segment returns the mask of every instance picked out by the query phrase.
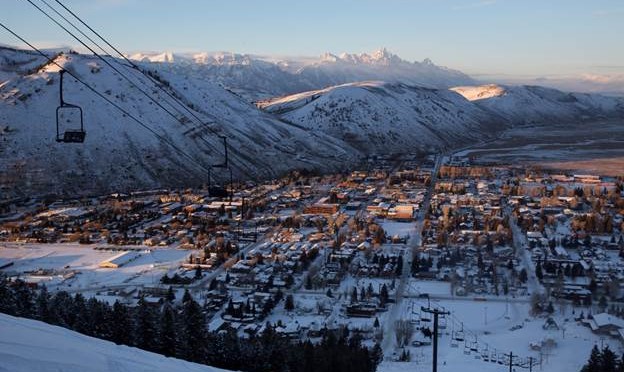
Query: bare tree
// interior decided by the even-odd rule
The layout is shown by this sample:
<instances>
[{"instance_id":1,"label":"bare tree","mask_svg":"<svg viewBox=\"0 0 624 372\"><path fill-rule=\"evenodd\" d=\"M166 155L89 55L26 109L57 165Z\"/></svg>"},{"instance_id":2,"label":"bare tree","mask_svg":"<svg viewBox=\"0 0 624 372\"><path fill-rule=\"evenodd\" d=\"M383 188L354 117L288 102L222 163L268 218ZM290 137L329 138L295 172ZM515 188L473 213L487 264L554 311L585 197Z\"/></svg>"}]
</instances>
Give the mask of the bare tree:
<instances>
[{"instance_id":1,"label":"bare tree","mask_svg":"<svg viewBox=\"0 0 624 372\"><path fill-rule=\"evenodd\" d=\"M414 331L414 327L412 323L406 320L397 320L395 323L395 335L398 347L403 347L408 345L413 335Z\"/></svg>"}]
</instances>

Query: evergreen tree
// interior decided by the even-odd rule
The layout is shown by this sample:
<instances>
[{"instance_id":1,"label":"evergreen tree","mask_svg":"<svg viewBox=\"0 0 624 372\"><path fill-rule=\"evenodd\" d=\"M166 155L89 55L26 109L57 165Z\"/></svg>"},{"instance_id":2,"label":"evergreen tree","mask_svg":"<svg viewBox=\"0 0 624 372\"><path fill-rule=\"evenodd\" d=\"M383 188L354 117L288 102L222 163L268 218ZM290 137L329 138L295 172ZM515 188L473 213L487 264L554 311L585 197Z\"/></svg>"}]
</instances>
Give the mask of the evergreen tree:
<instances>
[{"instance_id":1,"label":"evergreen tree","mask_svg":"<svg viewBox=\"0 0 624 372\"><path fill-rule=\"evenodd\" d=\"M519 279L521 283L526 283L528 279L528 277L527 270L524 268L522 268L519 275Z\"/></svg>"},{"instance_id":2,"label":"evergreen tree","mask_svg":"<svg viewBox=\"0 0 624 372\"><path fill-rule=\"evenodd\" d=\"M614 352L610 350L609 346L605 346L601 353L601 362L600 366L602 372L616 372L617 358Z\"/></svg>"},{"instance_id":3,"label":"evergreen tree","mask_svg":"<svg viewBox=\"0 0 624 372\"><path fill-rule=\"evenodd\" d=\"M74 321L70 325L71 329L83 334L92 335L92 325L87 311L86 302L84 297L80 292L74 296L73 301L72 311L74 315Z\"/></svg>"},{"instance_id":4,"label":"evergreen tree","mask_svg":"<svg viewBox=\"0 0 624 372\"><path fill-rule=\"evenodd\" d=\"M536 264L535 270L536 276L540 281L543 279L543 275L541 263L539 260Z\"/></svg>"},{"instance_id":5,"label":"evergreen tree","mask_svg":"<svg viewBox=\"0 0 624 372\"><path fill-rule=\"evenodd\" d=\"M160 327L158 341L158 352L168 357L176 357L176 351L177 341L176 334L175 313L170 303L165 303L161 312L160 321Z\"/></svg>"},{"instance_id":6,"label":"evergreen tree","mask_svg":"<svg viewBox=\"0 0 624 372\"><path fill-rule=\"evenodd\" d=\"M47 289L44 285L39 292L36 298L36 314L37 314L36 318L44 322L48 323L52 323L53 319L52 318L52 313L50 310L50 305L51 297Z\"/></svg>"},{"instance_id":7,"label":"evergreen tree","mask_svg":"<svg viewBox=\"0 0 624 372\"><path fill-rule=\"evenodd\" d=\"M171 286L169 286L165 299L168 303L172 304L175 299L175 294Z\"/></svg>"},{"instance_id":8,"label":"evergreen tree","mask_svg":"<svg viewBox=\"0 0 624 372\"><path fill-rule=\"evenodd\" d=\"M184 359L195 362L201 363L204 359L206 344L206 326L204 316L199 305L193 298L183 303L182 310L182 321L180 339L182 347Z\"/></svg>"},{"instance_id":9,"label":"evergreen tree","mask_svg":"<svg viewBox=\"0 0 624 372\"><path fill-rule=\"evenodd\" d=\"M294 300L292 294L288 294L286 297L284 305L285 310L290 311L294 310Z\"/></svg>"},{"instance_id":10,"label":"evergreen tree","mask_svg":"<svg viewBox=\"0 0 624 372\"><path fill-rule=\"evenodd\" d=\"M582 368L581 372L602 372L601 368L602 364L602 358L600 350L599 350L597 345L594 345L591 352L590 357L587 364Z\"/></svg>"},{"instance_id":11,"label":"evergreen tree","mask_svg":"<svg viewBox=\"0 0 624 372\"><path fill-rule=\"evenodd\" d=\"M397 276L400 276L402 272L403 268L403 257L401 256L399 256L397 261L396 270L395 272Z\"/></svg>"},{"instance_id":12,"label":"evergreen tree","mask_svg":"<svg viewBox=\"0 0 624 372\"><path fill-rule=\"evenodd\" d=\"M383 284L380 291L380 306L385 307L385 305L387 302L389 297L388 290L386 284Z\"/></svg>"},{"instance_id":13,"label":"evergreen tree","mask_svg":"<svg viewBox=\"0 0 624 372\"><path fill-rule=\"evenodd\" d=\"M126 306L117 301L113 305L112 314L111 341L117 344L129 345L133 345L134 343L132 339L132 323L129 312Z\"/></svg>"},{"instance_id":14,"label":"evergreen tree","mask_svg":"<svg viewBox=\"0 0 624 372\"><path fill-rule=\"evenodd\" d=\"M152 308L142 296L139 300L136 310L136 333L135 338L136 346L142 349L150 351L157 351L157 346L156 342L157 332L154 312Z\"/></svg>"},{"instance_id":15,"label":"evergreen tree","mask_svg":"<svg viewBox=\"0 0 624 372\"><path fill-rule=\"evenodd\" d=\"M15 315L21 317L32 318L35 313L33 298L32 292L25 282L18 280L14 282L13 291L13 295L15 303Z\"/></svg>"},{"instance_id":16,"label":"evergreen tree","mask_svg":"<svg viewBox=\"0 0 624 372\"><path fill-rule=\"evenodd\" d=\"M356 303L358 301L358 297L357 288L355 287L353 287L351 295L351 303Z\"/></svg>"},{"instance_id":17,"label":"evergreen tree","mask_svg":"<svg viewBox=\"0 0 624 372\"><path fill-rule=\"evenodd\" d=\"M3 313L11 315L15 315L16 313L15 300L13 292L9 286L9 282L7 278L3 276L0 276L0 313Z\"/></svg>"}]
</instances>

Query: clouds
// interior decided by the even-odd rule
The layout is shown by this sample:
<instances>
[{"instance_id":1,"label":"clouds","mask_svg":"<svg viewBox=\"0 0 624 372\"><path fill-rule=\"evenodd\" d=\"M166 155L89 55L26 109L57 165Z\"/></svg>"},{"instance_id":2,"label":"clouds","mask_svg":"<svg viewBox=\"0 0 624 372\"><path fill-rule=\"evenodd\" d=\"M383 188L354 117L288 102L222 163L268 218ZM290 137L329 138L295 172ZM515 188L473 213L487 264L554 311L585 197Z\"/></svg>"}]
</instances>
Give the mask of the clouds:
<instances>
[{"instance_id":1,"label":"clouds","mask_svg":"<svg viewBox=\"0 0 624 372\"><path fill-rule=\"evenodd\" d=\"M519 76L509 75L489 75L475 76L481 81L489 83L494 82L503 84L520 85L538 85L558 89L563 91L593 93L599 93L613 95L624 96L624 72L603 74L597 73L584 73L564 75Z\"/></svg>"}]
</instances>

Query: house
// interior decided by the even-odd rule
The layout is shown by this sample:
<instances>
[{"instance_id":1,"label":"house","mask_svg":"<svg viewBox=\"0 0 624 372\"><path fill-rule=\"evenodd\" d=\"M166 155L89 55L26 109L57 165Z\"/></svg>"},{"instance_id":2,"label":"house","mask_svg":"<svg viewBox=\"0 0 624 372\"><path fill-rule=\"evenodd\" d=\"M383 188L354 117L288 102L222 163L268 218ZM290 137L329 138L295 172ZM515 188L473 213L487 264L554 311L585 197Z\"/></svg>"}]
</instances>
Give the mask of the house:
<instances>
[{"instance_id":1,"label":"house","mask_svg":"<svg viewBox=\"0 0 624 372\"><path fill-rule=\"evenodd\" d=\"M614 316L607 313L594 314L590 319L584 319L585 324L589 326L593 332L599 334L608 335L619 338L620 336L620 330L624 329L624 320L620 318Z\"/></svg>"},{"instance_id":2,"label":"house","mask_svg":"<svg viewBox=\"0 0 624 372\"><path fill-rule=\"evenodd\" d=\"M331 215L337 213L339 208L338 204L330 203L318 203L305 207L303 213L306 214L326 214Z\"/></svg>"},{"instance_id":3,"label":"house","mask_svg":"<svg viewBox=\"0 0 624 372\"><path fill-rule=\"evenodd\" d=\"M294 340L299 339L302 333L302 330L299 323L295 321L296 322L289 322L284 325L279 326L279 324L275 329L276 333L281 335L289 339Z\"/></svg>"},{"instance_id":4,"label":"house","mask_svg":"<svg viewBox=\"0 0 624 372\"><path fill-rule=\"evenodd\" d=\"M125 251L111 258L100 263L99 266L101 268L118 268L131 262L141 256L141 252L131 251Z\"/></svg>"}]
</instances>

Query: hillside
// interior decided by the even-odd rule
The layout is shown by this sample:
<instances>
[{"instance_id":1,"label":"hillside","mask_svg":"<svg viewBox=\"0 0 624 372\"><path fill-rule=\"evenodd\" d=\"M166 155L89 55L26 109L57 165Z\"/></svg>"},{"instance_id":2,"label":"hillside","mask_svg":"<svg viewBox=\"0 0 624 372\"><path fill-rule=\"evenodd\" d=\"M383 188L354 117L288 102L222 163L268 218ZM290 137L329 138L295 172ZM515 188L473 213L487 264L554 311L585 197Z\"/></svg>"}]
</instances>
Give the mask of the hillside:
<instances>
[{"instance_id":1,"label":"hillside","mask_svg":"<svg viewBox=\"0 0 624 372\"><path fill-rule=\"evenodd\" d=\"M495 114L503 116L515 124L521 124L574 121L585 120L594 120L608 118L624 118L624 98L609 97L596 94L578 93L567 93L554 89L537 86L506 86L490 84L479 86L464 86L452 88L452 90L462 95L482 108Z\"/></svg>"},{"instance_id":2,"label":"hillside","mask_svg":"<svg viewBox=\"0 0 624 372\"><path fill-rule=\"evenodd\" d=\"M325 53L317 58L306 58L286 57L278 58L225 52L185 54L171 53L137 53L129 55L130 58L146 63L159 63L161 67L175 72L218 83L250 100L255 100L313 90L321 89L336 85L371 80L377 80L438 88L445 88L465 84L473 84L474 80L459 71L435 65L429 58L421 62L409 62L389 52L385 48L371 53L351 54L345 53L338 55Z\"/></svg>"},{"instance_id":3,"label":"hillside","mask_svg":"<svg viewBox=\"0 0 624 372\"><path fill-rule=\"evenodd\" d=\"M125 371L140 372L168 372L177 371L200 372L218 372L224 370L176 359L130 347L115 344L111 342L83 335L63 328L32 320L0 314L0 371L13 372L37 372L42 371L85 372L109 371L121 372Z\"/></svg>"},{"instance_id":4,"label":"hillside","mask_svg":"<svg viewBox=\"0 0 624 372\"><path fill-rule=\"evenodd\" d=\"M347 143L368 153L433 152L484 139L505 128L507 124L505 120L483 110L458 94L445 89L441 90L382 82L365 82L338 86L322 90L308 92L260 102L259 106L268 111L279 115L284 119L315 131L321 131Z\"/></svg>"},{"instance_id":5,"label":"hillside","mask_svg":"<svg viewBox=\"0 0 624 372\"><path fill-rule=\"evenodd\" d=\"M0 52L4 77L0 81L0 185L6 193L87 193L169 186L189 186L207 182L206 171L177 152L160 139L81 85L70 76L65 79L65 101L82 106L87 134L84 145L55 143L56 128L55 111L59 101L59 70L57 66L45 64L31 53L2 48ZM54 54L57 62L134 115L162 137L175 144L206 167L223 161L222 142L216 134L227 136L236 178L272 177L293 169L335 170L348 165L358 156L358 152L327 136L282 121L259 110L236 95L210 82L159 70L156 63L150 69L174 95L178 96L202 121L191 120L191 114L169 104L170 100L143 77L125 67L117 66L155 99L175 114L174 119L96 57L76 54ZM78 125L77 118L68 119L62 129Z\"/></svg>"}]
</instances>

